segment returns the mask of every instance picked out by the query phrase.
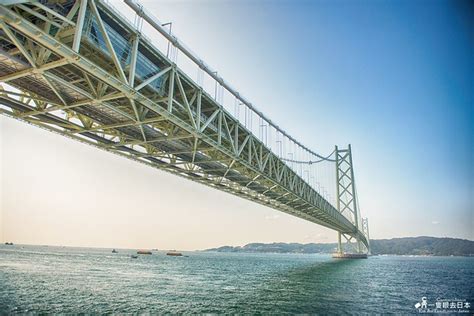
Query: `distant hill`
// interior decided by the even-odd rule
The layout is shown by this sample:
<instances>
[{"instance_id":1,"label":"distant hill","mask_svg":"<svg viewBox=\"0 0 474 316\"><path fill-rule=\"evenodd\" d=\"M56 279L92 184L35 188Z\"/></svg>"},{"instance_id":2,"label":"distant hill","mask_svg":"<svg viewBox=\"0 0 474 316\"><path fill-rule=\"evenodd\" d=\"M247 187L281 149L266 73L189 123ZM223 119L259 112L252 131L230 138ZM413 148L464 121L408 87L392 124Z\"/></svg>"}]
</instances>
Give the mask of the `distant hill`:
<instances>
[{"instance_id":1,"label":"distant hill","mask_svg":"<svg viewBox=\"0 0 474 316\"><path fill-rule=\"evenodd\" d=\"M474 241L451 238L440 238L423 236L421 237L411 237L387 239L371 240L371 250L373 255L382 254L407 255L461 256L474 256ZM227 252L264 253L304 253L308 254L321 253L331 253L335 251L336 247L336 243L310 243L306 244L294 243L272 243L268 244L262 243L251 243L241 247L223 246L223 247L208 249L204 251Z\"/></svg>"},{"instance_id":2,"label":"distant hill","mask_svg":"<svg viewBox=\"0 0 474 316\"><path fill-rule=\"evenodd\" d=\"M371 248L373 254L386 254L409 255L425 255L448 256L452 255L457 256L474 256L474 241L452 238L440 238L423 236L421 237L411 237L387 239L375 240L371 240Z\"/></svg>"}]
</instances>

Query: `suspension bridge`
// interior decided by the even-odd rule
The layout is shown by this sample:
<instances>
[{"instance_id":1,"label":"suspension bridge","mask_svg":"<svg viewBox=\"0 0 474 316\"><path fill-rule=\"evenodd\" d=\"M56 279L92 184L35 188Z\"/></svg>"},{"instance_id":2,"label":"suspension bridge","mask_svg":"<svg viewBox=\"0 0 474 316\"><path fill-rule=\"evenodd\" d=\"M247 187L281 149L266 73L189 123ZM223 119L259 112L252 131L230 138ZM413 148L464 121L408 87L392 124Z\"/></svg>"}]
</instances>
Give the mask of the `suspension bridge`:
<instances>
[{"instance_id":1,"label":"suspension bridge","mask_svg":"<svg viewBox=\"0 0 474 316\"><path fill-rule=\"evenodd\" d=\"M329 228L338 232L338 253L341 258L347 253L365 254L370 252L368 221L360 215L354 175L351 147L341 148L336 147L330 155L321 155L304 146L263 114L185 45L171 31L171 23L162 24L140 4L131 0L124 0L135 15L131 22L106 1L92 0L2 0L0 4L0 113L101 149L267 206ZM153 30L156 40L151 41L145 34L144 29Z\"/></svg>"}]
</instances>

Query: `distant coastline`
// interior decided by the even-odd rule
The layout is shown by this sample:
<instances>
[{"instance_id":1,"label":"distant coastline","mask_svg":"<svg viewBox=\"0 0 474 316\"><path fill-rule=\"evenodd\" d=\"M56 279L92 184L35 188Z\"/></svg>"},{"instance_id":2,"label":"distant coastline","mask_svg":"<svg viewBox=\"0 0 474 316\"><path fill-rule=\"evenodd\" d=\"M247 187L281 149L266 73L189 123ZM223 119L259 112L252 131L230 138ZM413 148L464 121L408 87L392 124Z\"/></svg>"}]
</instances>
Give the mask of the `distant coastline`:
<instances>
[{"instance_id":1,"label":"distant coastline","mask_svg":"<svg viewBox=\"0 0 474 316\"><path fill-rule=\"evenodd\" d=\"M462 239L443 237L444 238L421 236L419 237L409 237L388 239L370 240L371 246L371 251L373 255L411 255L434 256L474 256L474 241ZM244 246L224 246L216 248L211 248L203 251L224 252L249 253L290 253L313 254L317 253L326 254L332 253L336 248L336 243L310 243L306 244L296 243L251 243Z\"/></svg>"}]
</instances>

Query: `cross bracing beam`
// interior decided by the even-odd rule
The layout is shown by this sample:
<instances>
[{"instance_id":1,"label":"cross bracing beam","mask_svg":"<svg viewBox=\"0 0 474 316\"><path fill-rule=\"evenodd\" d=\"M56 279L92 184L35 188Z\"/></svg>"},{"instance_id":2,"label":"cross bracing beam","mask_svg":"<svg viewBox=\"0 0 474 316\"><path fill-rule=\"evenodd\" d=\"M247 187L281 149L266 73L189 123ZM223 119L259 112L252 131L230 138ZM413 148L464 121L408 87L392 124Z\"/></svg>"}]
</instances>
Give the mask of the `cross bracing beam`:
<instances>
[{"instance_id":1,"label":"cross bracing beam","mask_svg":"<svg viewBox=\"0 0 474 316\"><path fill-rule=\"evenodd\" d=\"M28 9L16 10L14 5L7 7L0 5L0 16L4 24L24 41L29 49L25 51L37 69L59 59L65 61L61 66L42 70L42 78L24 72L8 83L26 95L35 95L51 103L41 108L29 102L18 105L14 95L3 94L0 98L3 113L81 141L87 141L95 146L188 178L274 208L350 235L364 239L361 231L281 160L264 144L174 64L143 38L105 4L96 0L77 0L70 8L76 13L64 12L43 15L54 20L46 21L28 13L33 4L22 4ZM127 34L131 58L127 59L117 47L117 34ZM155 73L148 76L138 71L136 64L151 61L156 68ZM103 34L104 48L92 42L90 30L93 26ZM60 22L68 25L52 36L47 30L47 25ZM36 80L45 87L44 91L31 87L31 80ZM92 15L95 19L94 25L87 17ZM102 100L107 96L116 96L109 100ZM84 29L77 30L77 26L82 24ZM12 75L16 73L4 74L0 72L0 76ZM15 66L15 61L10 59L11 66ZM40 61L38 51L42 52Z\"/></svg>"}]
</instances>

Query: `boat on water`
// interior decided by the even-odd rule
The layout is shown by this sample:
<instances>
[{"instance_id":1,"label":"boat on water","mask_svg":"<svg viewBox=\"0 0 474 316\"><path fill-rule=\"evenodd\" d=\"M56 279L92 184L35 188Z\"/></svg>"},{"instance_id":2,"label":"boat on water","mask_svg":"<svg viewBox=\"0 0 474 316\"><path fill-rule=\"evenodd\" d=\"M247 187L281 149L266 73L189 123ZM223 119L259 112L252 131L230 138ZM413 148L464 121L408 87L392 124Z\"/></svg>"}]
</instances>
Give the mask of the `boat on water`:
<instances>
[{"instance_id":1,"label":"boat on water","mask_svg":"<svg viewBox=\"0 0 474 316\"><path fill-rule=\"evenodd\" d=\"M152 252L148 250L139 250L138 249L137 254L146 255L152 255Z\"/></svg>"},{"instance_id":2,"label":"boat on water","mask_svg":"<svg viewBox=\"0 0 474 316\"><path fill-rule=\"evenodd\" d=\"M136 255L131 255L131 258L136 259L139 257Z\"/></svg>"},{"instance_id":3,"label":"boat on water","mask_svg":"<svg viewBox=\"0 0 474 316\"><path fill-rule=\"evenodd\" d=\"M165 254L168 256L183 256L182 253L178 252L174 250L172 251L170 251Z\"/></svg>"},{"instance_id":4,"label":"boat on water","mask_svg":"<svg viewBox=\"0 0 474 316\"><path fill-rule=\"evenodd\" d=\"M15 245L11 242L5 242L5 245Z\"/></svg>"},{"instance_id":5,"label":"boat on water","mask_svg":"<svg viewBox=\"0 0 474 316\"><path fill-rule=\"evenodd\" d=\"M118 253L118 250L117 252L114 248L112 251L112 253Z\"/></svg>"}]
</instances>

